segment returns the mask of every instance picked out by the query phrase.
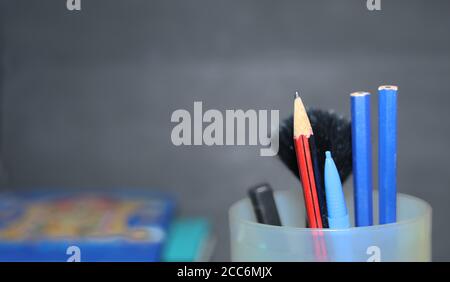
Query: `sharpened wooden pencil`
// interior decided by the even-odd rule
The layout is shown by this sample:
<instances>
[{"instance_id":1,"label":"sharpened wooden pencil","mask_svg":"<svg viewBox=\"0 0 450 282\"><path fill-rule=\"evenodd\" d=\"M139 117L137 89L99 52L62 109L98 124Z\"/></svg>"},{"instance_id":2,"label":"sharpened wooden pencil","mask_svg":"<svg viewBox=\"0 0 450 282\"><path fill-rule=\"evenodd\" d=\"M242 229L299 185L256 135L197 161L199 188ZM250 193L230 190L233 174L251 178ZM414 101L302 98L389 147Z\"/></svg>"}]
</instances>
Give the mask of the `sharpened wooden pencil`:
<instances>
[{"instance_id":1,"label":"sharpened wooden pencil","mask_svg":"<svg viewBox=\"0 0 450 282\"><path fill-rule=\"evenodd\" d=\"M310 148L310 144L309 140L313 133L311 125L302 101L297 92L294 101L294 145L296 153L298 166L303 188L303 192L307 216L309 228L323 228L323 226L318 198L316 187L315 177Z\"/></svg>"}]
</instances>

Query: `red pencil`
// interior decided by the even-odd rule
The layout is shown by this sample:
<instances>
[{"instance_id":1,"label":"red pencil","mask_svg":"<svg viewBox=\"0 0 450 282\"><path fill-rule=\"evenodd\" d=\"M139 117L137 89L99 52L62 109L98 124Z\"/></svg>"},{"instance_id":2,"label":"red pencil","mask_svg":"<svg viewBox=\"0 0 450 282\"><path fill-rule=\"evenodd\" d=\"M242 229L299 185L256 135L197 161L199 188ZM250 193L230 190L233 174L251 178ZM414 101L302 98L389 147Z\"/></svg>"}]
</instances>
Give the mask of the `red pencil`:
<instances>
[{"instance_id":1,"label":"red pencil","mask_svg":"<svg viewBox=\"0 0 450 282\"><path fill-rule=\"evenodd\" d=\"M311 228L323 228L318 198L310 149L309 139L313 134L311 125L302 101L297 91L294 102L294 145L296 153L298 166L302 184L306 210L309 226Z\"/></svg>"}]
</instances>

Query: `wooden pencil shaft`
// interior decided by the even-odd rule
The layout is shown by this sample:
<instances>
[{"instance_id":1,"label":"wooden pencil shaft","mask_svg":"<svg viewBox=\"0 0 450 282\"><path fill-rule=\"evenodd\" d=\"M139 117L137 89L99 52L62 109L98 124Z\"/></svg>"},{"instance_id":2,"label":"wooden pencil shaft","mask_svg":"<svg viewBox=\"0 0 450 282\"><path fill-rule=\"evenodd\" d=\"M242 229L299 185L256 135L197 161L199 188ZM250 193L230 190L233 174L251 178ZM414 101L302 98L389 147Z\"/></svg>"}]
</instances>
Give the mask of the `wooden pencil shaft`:
<instances>
[{"instance_id":1,"label":"wooden pencil shaft","mask_svg":"<svg viewBox=\"0 0 450 282\"><path fill-rule=\"evenodd\" d=\"M312 161L310 149L309 138L305 137L302 137L303 139L305 153L306 161L306 169L308 172L308 177L310 181L310 186L312 197L312 201L314 209L314 214L317 226L317 228L323 228L319 203L317 193L317 187L316 187L314 171Z\"/></svg>"},{"instance_id":2,"label":"wooden pencil shaft","mask_svg":"<svg viewBox=\"0 0 450 282\"><path fill-rule=\"evenodd\" d=\"M351 94L352 133L353 174L354 186L355 226L368 226L373 224L372 183L372 150L371 137L370 114L370 94L366 92L357 92Z\"/></svg>"},{"instance_id":3,"label":"wooden pencil shaft","mask_svg":"<svg viewBox=\"0 0 450 282\"><path fill-rule=\"evenodd\" d=\"M380 224L384 224L396 222L396 195L397 185L396 181L397 143L397 86L381 86L379 89L379 148L378 152L379 156L378 160L379 170L379 220Z\"/></svg>"},{"instance_id":4,"label":"wooden pencil shaft","mask_svg":"<svg viewBox=\"0 0 450 282\"><path fill-rule=\"evenodd\" d=\"M307 214L308 224L310 228L317 228L317 223L315 214L314 209L310 184L310 180L308 174L306 167L306 158L304 154L304 146L302 138L297 138L295 144L296 144L295 148L296 150L297 160L299 168L299 172L301 179L304 198L306 212Z\"/></svg>"}]
</instances>

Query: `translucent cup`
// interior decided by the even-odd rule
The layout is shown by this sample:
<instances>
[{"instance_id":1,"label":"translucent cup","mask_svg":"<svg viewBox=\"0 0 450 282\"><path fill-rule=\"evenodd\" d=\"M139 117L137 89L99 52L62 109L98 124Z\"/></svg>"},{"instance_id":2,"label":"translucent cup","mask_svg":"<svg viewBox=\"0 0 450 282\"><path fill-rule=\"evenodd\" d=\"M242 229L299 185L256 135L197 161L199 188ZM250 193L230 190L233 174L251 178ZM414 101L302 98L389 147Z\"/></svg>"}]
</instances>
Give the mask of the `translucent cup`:
<instances>
[{"instance_id":1,"label":"translucent cup","mask_svg":"<svg viewBox=\"0 0 450 282\"><path fill-rule=\"evenodd\" d=\"M431 240L432 210L429 204L418 198L404 194L398 194L397 223L344 229L315 229L305 228L305 215L302 196L299 191L280 191L275 193L275 199L283 226L274 226L257 223L249 198L245 198L232 205L229 211L229 216L231 239L231 261L305 261L309 262L324 261L334 262L339 261L370 262L383 261L431 261ZM353 220L353 199L352 195L346 195L349 215ZM378 222L378 213L377 209L378 193L374 191L374 222Z\"/></svg>"}]
</instances>

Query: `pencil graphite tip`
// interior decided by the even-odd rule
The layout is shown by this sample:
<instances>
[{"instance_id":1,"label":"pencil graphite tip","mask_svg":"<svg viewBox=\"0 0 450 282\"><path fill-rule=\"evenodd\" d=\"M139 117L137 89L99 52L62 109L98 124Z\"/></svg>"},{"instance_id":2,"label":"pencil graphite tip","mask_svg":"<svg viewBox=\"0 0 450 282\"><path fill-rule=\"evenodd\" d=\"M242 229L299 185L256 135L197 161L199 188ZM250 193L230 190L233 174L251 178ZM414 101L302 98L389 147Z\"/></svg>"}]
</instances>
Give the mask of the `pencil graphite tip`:
<instances>
[{"instance_id":1,"label":"pencil graphite tip","mask_svg":"<svg viewBox=\"0 0 450 282\"><path fill-rule=\"evenodd\" d=\"M327 159L332 159L332 156L330 151L326 151L325 154Z\"/></svg>"},{"instance_id":2,"label":"pencil graphite tip","mask_svg":"<svg viewBox=\"0 0 450 282\"><path fill-rule=\"evenodd\" d=\"M300 98L299 93L298 91L295 91L295 98Z\"/></svg>"}]
</instances>

